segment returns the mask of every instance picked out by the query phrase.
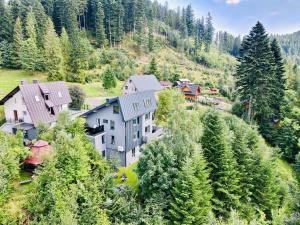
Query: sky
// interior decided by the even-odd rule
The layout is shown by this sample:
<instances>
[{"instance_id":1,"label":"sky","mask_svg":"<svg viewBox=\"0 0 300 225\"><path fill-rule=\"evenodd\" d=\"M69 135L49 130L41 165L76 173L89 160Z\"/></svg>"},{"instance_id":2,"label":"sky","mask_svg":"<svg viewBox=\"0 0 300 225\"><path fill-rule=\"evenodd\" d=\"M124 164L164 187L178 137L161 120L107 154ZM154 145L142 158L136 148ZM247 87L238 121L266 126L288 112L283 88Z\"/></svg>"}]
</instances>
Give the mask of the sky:
<instances>
[{"instance_id":1,"label":"sky","mask_svg":"<svg viewBox=\"0 0 300 225\"><path fill-rule=\"evenodd\" d=\"M235 35L244 35L249 33L250 29L254 26L257 21L261 21L264 25L268 33L277 34L281 34L292 33L300 30L300 0L168 0L169 7L174 9L180 6L187 6L188 4L192 4L195 16L198 17L204 16L210 11L214 19L214 25L216 29L226 31ZM162 3L165 3L165 0L157 0Z\"/></svg>"}]
</instances>

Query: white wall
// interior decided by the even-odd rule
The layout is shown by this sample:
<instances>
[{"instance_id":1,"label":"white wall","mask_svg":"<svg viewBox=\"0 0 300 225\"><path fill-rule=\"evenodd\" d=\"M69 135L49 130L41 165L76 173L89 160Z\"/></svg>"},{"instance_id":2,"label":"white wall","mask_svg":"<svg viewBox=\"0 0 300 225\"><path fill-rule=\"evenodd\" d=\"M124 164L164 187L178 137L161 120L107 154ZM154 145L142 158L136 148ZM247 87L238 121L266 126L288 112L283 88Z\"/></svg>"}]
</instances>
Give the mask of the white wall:
<instances>
[{"instance_id":1,"label":"white wall","mask_svg":"<svg viewBox=\"0 0 300 225\"><path fill-rule=\"evenodd\" d=\"M19 119L23 119L25 123L29 123L32 124L32 120L30 116L27 108L23 99L21 92L19 91L11 98L4 104L4 107L5 117L8 122L13 121L14 121L14 111L15 109L18 113L18 117ZM23 112L27 112L25 116Z\"/></svg>"},{"instance_id":2,"label":"white wall","mask_svg":"<svg viewBox=\"0 0 300 225\"><path fill-rule=\"evenodd\" d=\"M122 117L121 111L120 110L120 114L113 114L113 106L109 106L97 112L92 115L88 116L87 120L87 124L91 127L93 127L93 125L98 125L98 124L97 120L100 119L101 123L101 125L104 125L105 135L106 148L113 149L118 149L118 146L122 146L125 150L125 124ZM110 120L113 120L115 123L115 130L111 130L110 127ZM111 146L111 135L115 136L115 144ZM107 124L103 123L103 119L109 120Z\"/></svg>"},{"instance_id":3,"label":"white wall","mask_svg":"<svg viewBox=\"0 0 300 225\"><path fill-rule=\"evenodd\" d=\"M136 93L137 91L135 86L133 82L132 82L129 78L123 87L123 91L124 95L133 94L131 93ZM126 89L127 86L127 91Z\"/></svg>"},{"instance_id":4,"label":"white wall","mask_svg":"<svg viewBox=\"0 0 300 225\"><path fill-rule=\"evenodd\" d=\"M145 120L146 114L142 116L142 128L143 126L142 131L142 136L146 136L148 134L152 132L153 122L152 117L153 113L151 111L150 113L150 119L146 120L146 118ZM150 124L150 129L149 133L146 134L145 131L145 127L149 126Z\"/></svg>"},{"instance_id":5,"label":"white wall","mask_svg":"<svg viewBox=\"0 0 300 225\"><path fill-rule=\"evenodd\" d=\"M142 153L141 153L140 149L141 151L141 147L139 146L135 148L135 158L132 154L132 150L127 152L126 155L126 163L127 165L125 166L128 166L134 163L135 162L137 162Z\"/></svg>"}]
</instances>

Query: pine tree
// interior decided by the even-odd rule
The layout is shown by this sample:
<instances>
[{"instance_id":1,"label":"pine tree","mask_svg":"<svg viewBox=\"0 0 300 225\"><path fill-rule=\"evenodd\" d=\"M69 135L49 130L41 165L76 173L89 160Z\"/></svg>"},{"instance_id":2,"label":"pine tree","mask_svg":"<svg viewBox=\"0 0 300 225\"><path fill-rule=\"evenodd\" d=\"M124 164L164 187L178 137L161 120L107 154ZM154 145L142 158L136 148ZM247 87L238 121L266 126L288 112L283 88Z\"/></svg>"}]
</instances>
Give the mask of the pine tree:
<instances>
[{"instance_id":1,"label":"pine tree","mask_svg":"<svg viewBox=\"0 0 300 225\"><path fill-rule=\"evenodd\" d=\"M181 22L180 25L181 23L180 29L182 38L186 38L188 35L188 30L186 16L186 11L184 7L182 10Z\"/></svg>"},{"instance_id":2,"label":"pine tree","mask_svg":"<svg viewBox=\"0 0 300 225\"><path fill-rule=\"evenodd\" d=\"M70 71L70 60L71 48L71 44L69 38L68 33L67 33L65 28L62 28L62 31L60 39L60 43L63 59L63 60L65 64L65 71Z\"/></svg>"},{"instance_id":3,"label":"pine tree","mask_svg":"<svg viewBox=\"0 0 300 225\"><path fill-rule=\"evenodd\" d=\"M114 74L114 72L110 66L109 65L105 71L104 71L102 79L103 81L103 86L105 89L109 89L117 87L116 86L116 78Z\"/></svg>"},{"instance_id":4,"label":"pine tree","mask_svg":"<svg viewBox=\"0 0 300 225\"><path fill-rule=\"evenodd\" d=\"M139 179L139 184L141 189L141 193L144 199L148 200L153 198L162 197L161 200L165 202L165 206L167 203L169 197L170 199L170 193L174 178L176 177L177 171L174 154L167 146L163 141L156 141L147 145L138 163L137 168L137 172Z\"/></svg>"},{"instance_id":5,"label":"pine tree","mask_svg":"<svg viewBox=\"0 0 300 225\"><path fill-rule=\"evenodd\" d=\"M121 0L116 0L113 4L113 20L112 18L113 24L113 36L114 44L118 44L121 42L123 35L124 31L123 33L124 27L123 29L124 20L123 22L124 16L124 9Z\"/></svg>"},{"instance_id":6,"label":"pine tree","mask_svg":"<svg viewBox=\"0 0 300 225\"><path fill-rule=\"evenodd\" d=\"M10 11L6 3L5 4L5 0L0 0L0 42L1 42L5 40L9 42L11 41L13 27L12 20L12 16Z\"/></svg>"},{"instance_id":7,"label":"pine tree","mask_svg":"<svg viewBox=\"0 0 300 225\"><path fill-rule=\"evenodd\" d=\"M100 48L104 46L105 44L106 37L105 36L104 19L104 12L102 2L99 0L96 1L96 6L95 25L95 35L97 44Z\"/></svg>"},{"instance_id":8,"label":"pine tree","mask_svg":"<svg viewBox=\"0 0 300 225\"><path fill-rule=\"evenodd\" d=\"M196 23L196 28L195 45L195 51L201 50L204 43L205 35L205 28L204 23L204 19L202 16L202 20L198 19Z\"/></svg>"},{"instance_id":9,"label":"pine tree","mask_svg":"<svg viewBox=\"0 0 300 225\"><path fill-rule=\"evenodd\" d=\"M213 209L217 216L221 216L228 218L231 210L239 207L239 196L238 192L239 188L238 183L239 185L238 175L236 169L237 164L234 157L231 149L227 139L226 138L227 128L223 120L217 111L209 110L205 115L203 119L203 135L201 139L201 142L203 149L204 156L208 163L208 166L211 171L210 178L212 182L213 196L212 201L213 205Z\"/></svg>"},{"instance_id":10,"label":"pine tree","mask_svg":"<svg viewBox=\"0 0 300 225\"><path fill-rule=\"evenodd\" d=\"M19 16L16 20L15 27L14 25L13 42L13 52L12 59L11 59L13 67L17 69L21 68L22 63L21 65L20 51L22 44L23 40L22 23L20 18Z\"/></svg>"},{"instance_id":11,"label":"pine tree","mask_svg":"<svg viewBox=\"0 0 300 225\"><path fill-rule=\"evenodd\" d=\"M249 122L253 122L254 118L260 125L262 121L269 120L272 113L272 107L277 94L274 88L275 81L274 60L269 43L269 39L263 26L259 21L253 28L250 33L244 40L242 45L241 56L239 60L240 64L237 68L236 79L237 77L237 86L241 99L247 101L248 105L248 116L247 118Z\"/></svg>"},{"instance_id":12,"label":"pine tree","mask_svg":"<svg viewBox=\"0 0 300 225\"><path fill-rule=\"evenodd\" d=\"M38 66L39 52L36 41L37 36L36 33L36 27L35 29L36 23L34 15L34 14L31 10L27 15L26 20L26 35L27 39L26 40L22 42L22 45L20 51L21 60L22 68L25 70L30 71L32 72L36 70Z\"/></svg>"},{"instance_id":13,"label":"pine tree","mask_svg":"<svg viewBox=\"0 0 300 225\"><path fill-rule=\"evenodd\" d=\"M206 19L205 30L205 41L204 39L205 45L205 50L208 52L210 48L211 43L212 44L214 32L214 29L212 21L212 17L210 13L209 12Z\"/></svg>"},{"instance_id":14,"label":"pine tree","mask_svg":"<svg viewBox=\"0 0 300 225\"><path fill-rule=\"evenodd\" d=\"M47 25L47 29L44 38L44 50L45 64L45 68L48 73L48 80L50 81L54 81L63 80L64 78L64 60L62 52L59 38L54 29L54 26L51 19L49 18L48 17Z\"/></svg>"},{"instance_id":15,"label":"pine tree","mask_svg":"<svg viewBox=\"0 0 300 225\"><path fill-rule=\"evenodd\" d=\"M194 33L194 15L193 10L191 4L187 6L186 11L186 22L187 26L188 36L192 36Z\"/></svg>"},{"instance_id":16,"label":"pine tree","mask_svg":"<svg viewBox=\"0 0 300 225\"><path fill-rule=\"evenodd\" d=\"M148 21L148 48L151 53L154 49L154 42L153 27L153 14L151 9L150 11Z\"/></svg>"},{"instance_id":17,"label":"pine tree","mask_svg":"<svg viewBox=\"0 0 300 225\"><path fill-rule=\"evenodd\" d=\"M276 89L276 98L274 101L274 105L273 107L275 112L273 113L277 114L280 112L280 108L283 104L284 100L286 85L285 70L285 66L283 60L283 58L281 52L281 48L278 43L278 42L275 38L271 43L271 51L272 51L275 62L275 80L274 84Z\"/></svg>"},{"instance_id":18,"label":"pine tree","mask_svg":"<svg viewBox=\"0 0 300 225\"><path fill-rule=\"evenodd\" d=\"M174 182L174 185L171 190L171 200L169 212L170 214L170 220L174 224L203 224L207 219L208 212L210 211L210 187L208 181L208 174L205 168L205 164L203 159L199 158L193 162L190 160L186 161L183 166L179 172L177 177Z\"/></svg>"},{"instance_id":19,"label":"pine tree","mask_svg":"<svg viewBox=\"0 0 300 225\"><path fill-rule=\"evenodd\" d=\"M158 70L156 59L153 57L151 60L149 67L149 74L154 75L156 76L159 81L161 78L160 74Z\"/></svg>"}]
</instances>

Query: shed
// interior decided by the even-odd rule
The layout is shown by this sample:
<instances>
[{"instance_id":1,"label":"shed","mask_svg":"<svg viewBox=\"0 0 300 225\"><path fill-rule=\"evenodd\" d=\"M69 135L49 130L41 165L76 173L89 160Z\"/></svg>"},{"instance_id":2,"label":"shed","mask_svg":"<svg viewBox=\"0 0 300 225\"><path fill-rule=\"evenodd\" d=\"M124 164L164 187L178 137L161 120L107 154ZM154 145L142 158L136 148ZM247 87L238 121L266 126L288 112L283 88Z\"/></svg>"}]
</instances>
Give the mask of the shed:
<instances>
[{"instance_id":1,"label":"shed","mask_svg":"<svg viewBox=\"0 0 300 225\"><path fill-rule=\"evenodd\" d=\"M31 146L31 155L26 158L24 162L26 164L32 165L35 166L41 165L45 159L46 158L50 156L52 154L53 150L51 146L48 142L41 140L40 140L35 143L35 144Z\"/></svg>"}]
</instances>

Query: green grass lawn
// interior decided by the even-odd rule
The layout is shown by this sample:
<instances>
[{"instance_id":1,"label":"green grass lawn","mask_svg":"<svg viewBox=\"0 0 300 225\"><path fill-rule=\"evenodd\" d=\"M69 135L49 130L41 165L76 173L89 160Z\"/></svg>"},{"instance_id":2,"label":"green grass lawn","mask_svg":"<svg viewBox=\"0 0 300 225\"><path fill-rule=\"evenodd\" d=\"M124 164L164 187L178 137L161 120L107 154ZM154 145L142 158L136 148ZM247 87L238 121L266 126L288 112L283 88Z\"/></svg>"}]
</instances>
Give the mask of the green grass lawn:
<instances>
[{"instance_id":1,"label":"green grass lawn","mask_svg":"<svg viewBox=\"0 0 300 225\"><path fill-rule=\"evenodd\" d=\"M45 81L47 77L45 73L39 73L35 72L34 74L31 74L25 71L20 70L16 70L0 69L0 98L2 98L19 84L21 80L25 80L29 82L30 82L35 79L42 81Z\"/></svg>"},{"instance_id":2,"label":"green grass lawn","mask_svg":"<svg viewBox=\"0 0 300 225\"><path fill-rule=\"evenodd\" d=\"M138 178L136 172L134 170L136 169L137 165L137 163L135 163L126 168L124 167L123 167L119 170L117 178L115 179L115 183L116 185L121 184L126 184L133 188L133 189L138 190ZM123 182L122 183L121 178L124 173L127 177L127 181Z\"/></svg>"},{"instance_id":3,"label":"green grass lawn","mask_svg":"<svg viewBox=\"0 0 300 225\"><path fill-rule=\"evenodd\" d=\"M35 72L31 74L25 71L19 70L0 69L0 98L2 98L3 97L19 84L21 80L25 80L29 82L32 82L32 80L36 79L40 81L46 81L48 76L44 73ZM102 82L96 82L85 84L75 84L81 86L86 93L88 98L89 97L109 97L122 95L122 87L124 82L118 81L116 87L110 90L105 90L102 86ZM72 85L75 83L68 83L68 85Z\"/></svg>"}]
</instances>

